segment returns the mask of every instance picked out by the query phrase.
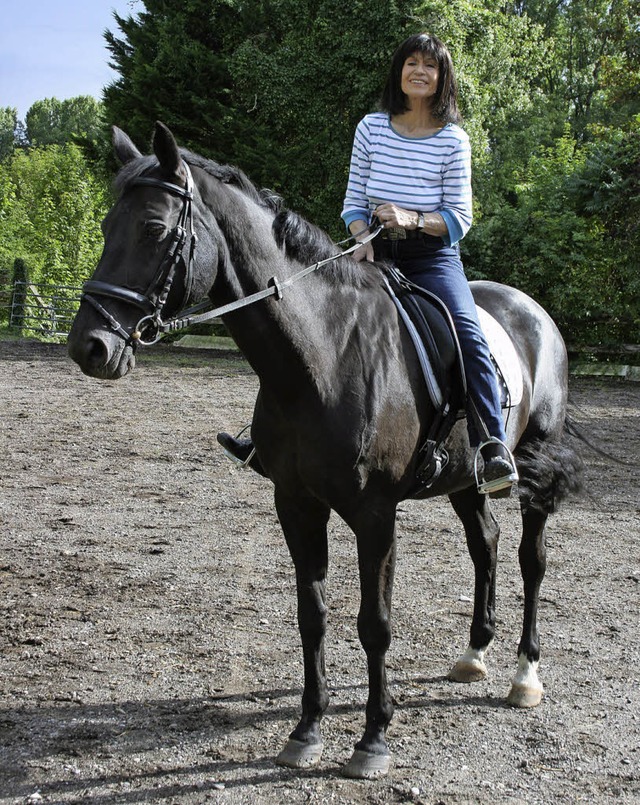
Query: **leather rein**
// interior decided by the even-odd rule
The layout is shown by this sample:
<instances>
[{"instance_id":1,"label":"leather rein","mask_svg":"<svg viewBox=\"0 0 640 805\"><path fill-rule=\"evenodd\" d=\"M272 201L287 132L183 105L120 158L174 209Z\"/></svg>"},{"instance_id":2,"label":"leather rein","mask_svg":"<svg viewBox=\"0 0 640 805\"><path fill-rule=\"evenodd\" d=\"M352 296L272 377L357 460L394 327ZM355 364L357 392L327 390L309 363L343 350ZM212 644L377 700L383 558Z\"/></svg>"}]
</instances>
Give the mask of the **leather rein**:
<instances>
[{"instance_id":1,"label":"leather rein","mask_svg":"<svg viewBox=\"0 0 640 805\"><path fill-rule=\"evenodd\" d=\"M281 281L275 276L270 279L265 289L217 308L207 310L211 302L206 300L190 308L184 309L193 285L193 265L197 240L193 225L193 179L188 164L182 161L186 176L185 187L150 177L139 177L130 181L126 189L135 186L151 186L181 198L183 202L178 221L172 232L172 239L154 277L145 292L141 293L110 283L90 279L84 283L81 299L94 307L115 331L129 344L147 346L157 343L164 334L181 330L190 326L212 320L272 296L281 299L286 288L325 265L353 252L358 248L374 239L384 227L379 226L362 240L355 243L350 248L310 265L288 278ZM131 304L141 309L144 314L130 333L95 297L106 297ZM179 314L164 321L162 314L175 278L177 268L181 261L184 265L184 291ZM185 259L183 252L188 239L190 239L189 253ZM340 246L353 240L356 236L351 237L335 245Z\"/></svg>"}]
</instances>

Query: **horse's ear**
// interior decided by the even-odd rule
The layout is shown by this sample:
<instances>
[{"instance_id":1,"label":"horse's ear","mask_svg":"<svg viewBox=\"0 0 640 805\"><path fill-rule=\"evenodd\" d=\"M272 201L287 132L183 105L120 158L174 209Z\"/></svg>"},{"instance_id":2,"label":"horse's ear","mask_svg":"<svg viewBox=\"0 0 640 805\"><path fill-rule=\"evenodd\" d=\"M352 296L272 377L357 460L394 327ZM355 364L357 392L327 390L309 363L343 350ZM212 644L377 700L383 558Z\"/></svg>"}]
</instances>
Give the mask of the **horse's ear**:
<instances>
[{"instance_id":1,"label":"horse's ear","mask_svg":"<svg viewBox=\"0 0 640 805\"><path fill-rule=\"evenodd\" d=\"M112 126L112 140L116 156L123 165L134 159L143 156L125 132L116 126Z\"/></svg>"},{"instance_id":2,"label":"horse's ear","mask_svg":"<svg viewBox=\"0 0 640 805\"><path fill-rule=\"evenodd\" d=\"M153 149L163 170L169 174L178 176L181 163L181 158L177 144L169 128L161 122L156 121L153 142Z\"/></svg>"}]
</instances>

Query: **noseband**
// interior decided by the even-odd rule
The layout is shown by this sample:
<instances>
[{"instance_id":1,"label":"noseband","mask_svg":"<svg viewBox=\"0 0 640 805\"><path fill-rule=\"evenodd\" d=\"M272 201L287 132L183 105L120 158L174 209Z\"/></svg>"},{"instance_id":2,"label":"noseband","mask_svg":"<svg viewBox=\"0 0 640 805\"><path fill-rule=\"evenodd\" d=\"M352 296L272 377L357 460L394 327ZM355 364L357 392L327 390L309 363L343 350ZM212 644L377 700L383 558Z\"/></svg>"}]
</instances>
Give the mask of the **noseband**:
<instances>
[{"instance_id":1,"label":"noseband","mask_svg":"<svg viewBox=\"0 0 640 805\"><path fill-rule=\"evenodd\" d=\"M94 280L84 282L81 299L92 305L107 321L115 332L122 336L127 343L150 345L156 343L163 334L162 314L175 278L176 270L181 261L185 264L184 280L185 288L180 310L184 307L190 295L193 281L193 264L197 239L193 226L193 180L188 164L182 161L187 176L185 187L150 177L138 177L130 181L126 189L137 186L151 186L181 198L183 202L178 221L171 234L171 240L157 271L144 294L110 283ZM132 332L128 332L122 325L95 297L105 297L129 303L141 309L145 315L140 319ZM183 258L184 248L190 237L189 257Z\"/></svg>"}]
</instances>

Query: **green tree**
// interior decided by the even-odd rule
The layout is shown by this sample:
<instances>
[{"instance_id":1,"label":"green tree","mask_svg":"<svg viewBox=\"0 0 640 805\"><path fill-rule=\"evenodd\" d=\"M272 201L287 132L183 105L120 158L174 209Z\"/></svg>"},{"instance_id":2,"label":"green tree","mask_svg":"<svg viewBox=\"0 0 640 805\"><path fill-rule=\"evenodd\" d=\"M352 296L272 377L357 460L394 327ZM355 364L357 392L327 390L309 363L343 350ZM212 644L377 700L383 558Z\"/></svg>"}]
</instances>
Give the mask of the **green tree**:
<instances>
[{"instance_id":1,"label":"green tree","mask_svg":"<svg viewBox=\"0 0 640 805\"><path fill-rule=\"evenodd\" d=\"M603 338L606 330L575 324L588 314L590 325L609 316L611 334L630 324L638 340L638 229L624 217L625 209L637 217L636 146L640 104L639 0L515 0L454 0L444 5L433 0L356 0L346 6L338 0L187 0L178 7L167 0L145 0L145 11L135 18L115 17L121 33L106 36L119 77L105 92L108 121L122 125L144 147L156 118L168 123L183 144L220 161L239 164L255 182L283 193L286 203L335 235L342 236L339 217L354 129L359 117L374 109L394 47L408 33L426 29L442 38L452 51L459 80L464 123L473 144L475 225L462 243L468 274L517 284L543 302L576 339Z\"/></svg>"},{"instance_id":2,"label":"green tree","mask_svg":"<svg viewBox=\"0 0 640 805\"><path fill-rule=\"evenodd\" d=\"M0 264L6 273L16 257L23 258L29 267L30 277L35 281L63 284L77 285L91 273L100 255L102 243L100 223L108 204L108 189L95 176L78 146L69 144L64 146L56 145L16 152L12 158L0 166L0 224L2 231L0 242Z\"/></svg>"},{"instance_id":3,"label":"green tree","mask_svg":"<svg viewBox=\"0 0 640 805\"><path fill-rule=\"evenodd\" d=\"M241 146L242 162L255 166L254 175L284 194L288 204L333 234L345 236L338 218L346 185L351 147L356 124L363 115L375 109L386 77L393 49L409 32L413 3L400 0L383 4L356 0L346 5L339 0L273 0L269 3L257 2L251 17L261 32L247 37L234 51L231 63L235 94L246 117L253 122L249 136Z\"/></svg>"},{"instance_id":4,"label":"green tree","mask_svg":"<svg viewBox=\"0 0 640 805\"><path fill-rule=\"evenodd\" d=\"M393 0L385 3L356 0L347 6L339 0L192 0L176 8L161 0L147 0L146 11L135 18L115 17L122 36L107 33L107 41L119 79L104 91L108 119L121 124L141 145L148 141L155 118L165 121L174 131L181 142L217 160L239 164L257 184L270 186L284 194L287 203L324 227L341 232L338 215L345 184L351 143L357 119L374 107L394 47L407 30L413 5L409 0Z\"/></svg>"},{"instance_id":5,"label":"green tree","mask_svg":"<svg viewBox=\"0 0 640 805\"><path fill-rule=\"evenodd\" d=\"M234 144L242 138L242 120L236 114L231 99L231 80L227 65L239 14L237 0L189 0L176 6L163 0L145 0L146 10L135 16L123 17L113 14L120 33L106 32L105 37L112 56L111 64L119 72L119 78L104 89L105 104L109 122L121 126L143 147L150 139L155 120L161 120L170 126L182 144L206 153L222 162L233 162Z\"/></svg>"},{"instance_id":6,"label":"green tree","mask_svg":"<svg viewBox=\"0 0 640 805\"><path fill-rule=\"evenodd\" d=\"M638 39L640 24L640 6L637 0L571 0L559 3L555 0L521 0L516 11L542 26L546 40L551 44L553 59L544 72L540 86L545 95L568 117L575 137L588 136L588 127L595 122L606 122L613 125L621 125L631 115L640 113L640 49Z\"/></svg>"},{"instance_id":7,"label":"green tree","mask_svg":"<svg viewBox=\"0 0 640 805\"><path fill-rule=\"evenodd\" d=\"M17 124L17 109L10 107L0 107L0 162L8 157L13 153L15 145L15 135Z\"/></svg>"},{"instance_id":8,"label":"green tree","mask_svg":"<svg viewBox=\"0 0 640 805\"><path fill-rule=\"evenodd\" d=\"M53 144L62 145L72 142L92 141L101 136L103 124L102 105L91 96L78 96L70 99L62 100L52 98L36 101L26 113L26 124L28 141L33 146L41 146Z\"/></svg>"},{"instance_id":9,"label":"green tree","mask_svg":"<svg viewBox=\"0 0 640 805\"><path fill-rule=\"evenodd\" d=\"M640 341L640 236L637 229L640 216L640 132L630 133L610 132L607 140L583 146L576 142L567 127L567 132L552 147L539 149L531 155L526 168L514 176L514 200L483 220L476 235L473 265L478 274L518 287L531 295L549 311L571 343L590 345Z\"/></svg>"}]
</instances>

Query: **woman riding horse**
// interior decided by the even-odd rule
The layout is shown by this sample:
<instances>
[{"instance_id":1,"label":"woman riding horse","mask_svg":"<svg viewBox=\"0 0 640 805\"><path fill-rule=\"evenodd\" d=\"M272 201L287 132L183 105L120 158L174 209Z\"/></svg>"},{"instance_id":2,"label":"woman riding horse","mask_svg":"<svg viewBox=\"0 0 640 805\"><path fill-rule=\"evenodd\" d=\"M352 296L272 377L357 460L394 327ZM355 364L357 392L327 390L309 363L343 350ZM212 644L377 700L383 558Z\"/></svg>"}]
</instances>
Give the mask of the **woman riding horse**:
<instances>
[{"instance_id":1,"label":"woman riding horse","mask_svg":"<svg viewBox=\"0 0 640 805\"><path fill-rule=\"evenodd\" d=\"M478 491L496 496L507 496L518 477L513 458L507 447L496 374L463 268L458 244L471 226L471 157L468 137L458 124L457 88L451 54L438 38L423 33L408 37L395 51L381 101L382 112L368 115L358 124L354 140L348 183L342 217L357 241L367 237L374 218L384 227L381 237L360 247L353 255L356 260L390 260L414 283L442 299L452 315L461 348L468 390L467 421L471 445L480 451L484 466L479 482ZM246 463L254 451L251 440L234 438L223 432L217 438L231 456ZM253 458L252 466L260 471L259 463Z\"/></svg>"},{"instance_id":2,"label":"woman riding horse","mask_svg":"<svg viewBox=\"0 0 640 805\"><path fill-rule=\"evenodd\" d=\"M421 447L436 418L413 345L386 289L382 267L338 255L331 238L254 187L242 172L180 149L168 128L157 122L151 155L144 157L123 131L114 130L115 151L123 166L116 179L117 199L103 222L105 248L91 280L87 282L69 337L69 353L87 375L104 379L122 378L134 369L137 351L165 334L197 322L204 296L213 308L200 316L220 317L259 378L260 387L251 429L263 467L273 483L275 508L294 565L304 672L303 712L276 760L287 767L304 768L320 763L323 747L321 723L330 701L324 651L327 620L328 525L332 510L350 527L356 538L361 596L357 624L369 674L364 730L343 773L368 779L388 772L391 760L386 734L394 709L384 662L392 637L391 609L396 550L396 514L399 503L414 494ZM540 586L545 572L545 525L548 515L579 480L579 460L566 443L567 351L555 324L536 302L515 289L489 282L474 282L471 289L478 304L509 332L522 376L521 402L512 407L506 430L518 463L522 534L519 552L525 598L517 669L507 701L518 707L532 707L542 702L543 688L537 674L540 646L537 617ZM475 572L474 602L468 646L448 674L456 682L472 682L487 676L484 659L496 631L496 569L499 528L488 499L475 488L473 455L463 422L455 423L446 443L450 460L436 481L416 497L447 495L463 525ZM146 401L131 403L142 417ZM201 523L204 544L210 525Z\"/></svg>"}]
</instances>

